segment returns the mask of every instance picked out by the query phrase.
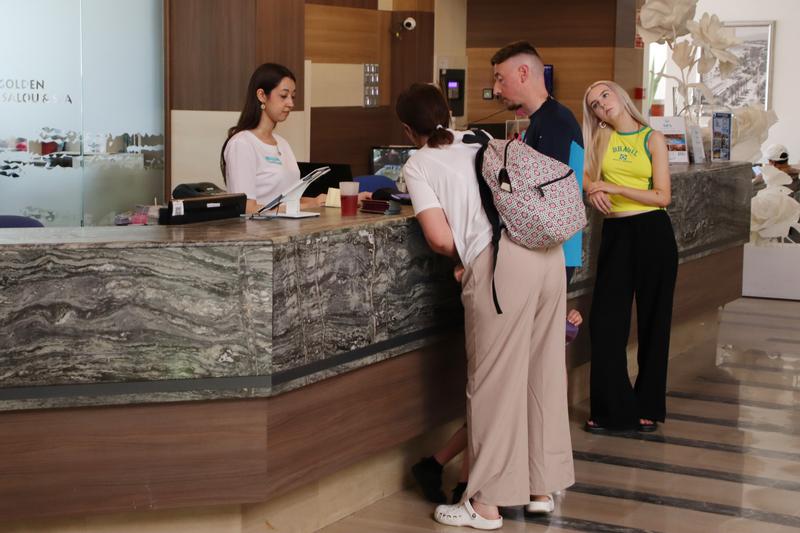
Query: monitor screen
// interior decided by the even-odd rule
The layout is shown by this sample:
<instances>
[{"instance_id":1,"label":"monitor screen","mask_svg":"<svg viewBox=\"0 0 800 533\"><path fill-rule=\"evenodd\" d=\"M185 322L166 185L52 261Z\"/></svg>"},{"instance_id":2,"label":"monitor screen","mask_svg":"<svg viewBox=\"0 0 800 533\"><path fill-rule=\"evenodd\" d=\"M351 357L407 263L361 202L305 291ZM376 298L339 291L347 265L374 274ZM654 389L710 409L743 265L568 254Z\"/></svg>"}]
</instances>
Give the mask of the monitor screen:
<instances>
[{"instance_id":1,"label":"monitor screen","mask_svg":"<svg viewBox=\"0 0 800 533\"><path fill-rule=\"evenodd\" d=\"M554 68L552 64L544 64L544 73L545 85L548 92L551 96L554 96L553 90Z\"/></svg>"},{"instance_id":2,"label":"monitor screen","mask_svg":"<svg viewBox=\"0 0 800 533\"><path fill-rule=\"evenodd\" d=\"M352 174L350 164L321 163L305 162L298 162L298 166L300 170L301 176L304 176L320 167L327 166L331 168L330 172L310 184L303 193L303 196L310 197L315 197L320 194L326 193L329 187L338 188L340 181L352 181Z\"/></svg>"},{"instance_id":3,"label":"monitor screen","mask_svg":"<svg viewBox=\"0 0 800 533\"><path fill-rule=\"evenodd\" d=\"M371 173L375 175L382 175L388 177L394 181L398 181L402 167L411 155L418 150L412 146L384 146L382 147L373 147L371 154Z\"/></svg>"}]
</instances>

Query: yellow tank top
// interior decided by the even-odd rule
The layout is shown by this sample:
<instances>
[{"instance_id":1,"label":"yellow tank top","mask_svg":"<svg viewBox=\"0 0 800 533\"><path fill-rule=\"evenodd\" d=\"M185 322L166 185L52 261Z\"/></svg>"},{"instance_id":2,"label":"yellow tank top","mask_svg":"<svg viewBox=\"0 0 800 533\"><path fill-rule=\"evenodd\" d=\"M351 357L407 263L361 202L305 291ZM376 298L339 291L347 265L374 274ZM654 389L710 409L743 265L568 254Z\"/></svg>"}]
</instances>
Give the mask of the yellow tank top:
<instances>
[{"instance_id":1,"label":"yellow tank top","mask_svg":"<svg viewBox=\"0 0 800 533\"><path fill-rule=\"evenodd\" d=\"M607 150L603 158L601 168L603 180L610 183L630 188L642 190L649 190L653 188L651 155L647 144L653 128L645 126L636 131L624 133L613 131L610 138ZM616 194L610 194L610 200L612 205L611 212L647 211L661 209L658 207L644 204Z\"/></svg>"}]
</instances>

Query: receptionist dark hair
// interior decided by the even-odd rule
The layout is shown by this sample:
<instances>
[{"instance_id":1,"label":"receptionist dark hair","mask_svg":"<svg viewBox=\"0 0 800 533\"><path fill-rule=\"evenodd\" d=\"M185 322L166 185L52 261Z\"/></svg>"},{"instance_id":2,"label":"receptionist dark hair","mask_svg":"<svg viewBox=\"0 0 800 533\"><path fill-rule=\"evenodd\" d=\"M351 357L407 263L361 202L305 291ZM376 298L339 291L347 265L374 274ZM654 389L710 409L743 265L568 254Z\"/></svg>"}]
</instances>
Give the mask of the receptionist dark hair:
<instances>
[{"instance_id":1,"label":"receptionist dark hair","mask_svg":"<svg viewBox=\"0 0 800 533\"><path fill-rule=\"evenodd\" d=\"M259 66L253 73L249 81L244 105L237 124L229 129L226 141L223 145L220 156L220 168L224 179L226 179L226 164L224 154L229 139L238 132L255 129L258 125L262 114L262 104L256 95L260 88L267 96L279 85L284 78L288 78L296 82L294 74L285 66L273 63L266 63Z\"/></svg>"}]
</instances>

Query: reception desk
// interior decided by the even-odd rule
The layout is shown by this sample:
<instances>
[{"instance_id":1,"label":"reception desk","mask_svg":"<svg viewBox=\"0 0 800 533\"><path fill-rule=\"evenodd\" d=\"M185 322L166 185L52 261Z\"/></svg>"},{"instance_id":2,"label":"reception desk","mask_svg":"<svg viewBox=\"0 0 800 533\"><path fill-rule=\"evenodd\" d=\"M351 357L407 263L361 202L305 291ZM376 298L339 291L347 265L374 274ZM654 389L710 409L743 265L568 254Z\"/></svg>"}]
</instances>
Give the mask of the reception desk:
<instances>
[{"instance_id":1,"label":"reception desk","mask_svg":"<svg viewBox=\"0 0 800 533\"><path fill-rule=\"evenodd\" d=\"M432 343L446 331L459 327L461 315L451 262L430 252L409 207L401 215L341 217L338 210L323 209L319 219L258 221L231 219L186 226L21 230L0 236L4 289L0 297L0 333L7 341L0 346L0 372L4 377L0 395L1 410L271 396Z\"/></svg>"},{"instance_id":2,"label":"reception desk","mask_svg":"<svg viewBox=\"0 0 800 533\"><path fill-rule=\"evenodd\" d=\"M236 219L187 226L0 230L0 436L0 518L120 511L262 501L412 438L463 413L464 368L462 314L451 262L430 252L409 207L394 216L360 214L346 218L329 209L316 219L259 221ZM748 238L752 172L749 163L672 167L673 201L670 209L681 259L674 321L733 299L741 286L741 248ZM588 310L601 220L593 214L584 235L584 268L577 273L568 293L573 305ZM570 367L577 368L588 360L585 333L570 350Z\"/></svg>"}]
</instances>

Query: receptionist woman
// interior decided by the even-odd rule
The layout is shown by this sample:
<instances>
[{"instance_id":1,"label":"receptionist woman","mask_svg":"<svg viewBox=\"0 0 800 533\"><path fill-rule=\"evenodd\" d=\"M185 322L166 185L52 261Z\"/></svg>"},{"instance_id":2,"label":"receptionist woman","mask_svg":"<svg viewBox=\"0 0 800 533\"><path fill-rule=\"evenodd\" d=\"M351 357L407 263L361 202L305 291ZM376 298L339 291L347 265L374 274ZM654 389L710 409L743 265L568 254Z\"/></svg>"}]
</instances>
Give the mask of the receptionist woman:
<instances>
[{"instance_id":1,"label":"receptionist woman","mask_svg":"<svg viewBox=\"0 0 800 533\"><path fill-rule=\"evenodd\" d=\"M284 66L272 63L264 63L254 71L249 82L244 106L236 126L230 128L221 152L221 169L229 192L243 193L247 195L246 212L252 213L300 180L300 172L296 159L288 142L275 132L277 125L287 119L293 107L296 94L296 79L292 72ZM302 198L301 207L315 207L325 204L325 194L314 198Z\"/></svg>"}]
</instances>

